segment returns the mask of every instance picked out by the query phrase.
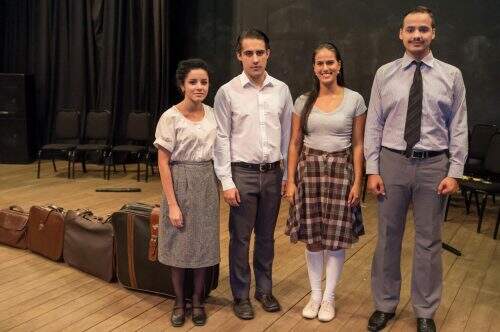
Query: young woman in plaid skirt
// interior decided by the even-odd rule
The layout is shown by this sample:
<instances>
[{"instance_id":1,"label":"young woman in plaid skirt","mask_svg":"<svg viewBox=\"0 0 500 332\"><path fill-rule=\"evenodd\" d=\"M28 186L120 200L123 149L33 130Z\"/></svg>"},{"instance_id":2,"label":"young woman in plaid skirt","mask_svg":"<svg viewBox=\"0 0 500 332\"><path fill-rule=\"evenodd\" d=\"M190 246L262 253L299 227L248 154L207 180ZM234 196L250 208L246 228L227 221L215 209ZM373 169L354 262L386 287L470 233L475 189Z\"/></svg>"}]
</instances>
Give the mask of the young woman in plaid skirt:
<instances>
[{"instance_id":1,"label":"young woman in plaid skirt","mask_svg":"<svg viewBox=\"0 0 500 332\"><path fill-rule=\"evenodd\" d=\"M345 87L343 72L343 63L337 47L331 43L321 43L313 52L314 87L312 91L297 98L292 119L292 129L288 155L288 182L285 197L291 204L286 230L292 242L302 241L306 243L305 253L311 289L311 299L303 310L303 317L311 319L317 317L322 321L331 321L335 315L334 299L336 286L344 264L345 250L358 240L358 236L363 232L359 202L362 179L363 157L363 136L366 113L366 108L363 98L360 94ZM324 265L326 272L326 285L323 294L321 285Z\"/></svg>"}]
</instances>

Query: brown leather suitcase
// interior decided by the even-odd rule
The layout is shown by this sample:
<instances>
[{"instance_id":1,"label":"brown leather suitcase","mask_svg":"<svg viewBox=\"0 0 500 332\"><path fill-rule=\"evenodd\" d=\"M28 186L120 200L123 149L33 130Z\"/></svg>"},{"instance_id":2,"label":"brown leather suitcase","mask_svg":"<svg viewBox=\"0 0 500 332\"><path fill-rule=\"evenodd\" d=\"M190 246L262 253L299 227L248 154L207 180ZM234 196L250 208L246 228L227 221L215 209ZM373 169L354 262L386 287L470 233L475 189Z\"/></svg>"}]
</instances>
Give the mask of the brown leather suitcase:
<instances>
[{"instance_id":1,"label":"brown leather suitcase","mask_svg":"<svg viewBox=\"0 0 500 332\"><path fill-rule=\"evenodd\" d=\"M28 248L33 252L41 255L55 261L60 261L62 257L64 238L64 209L53 206L31 206L28 222Z\"/></svg>"},{"instance_id":2,"label":"brown leather suitcase","mask_svg":"<svg viewBox=\"0 0 500 332\"><path fill-rule=\"evenodd\" d=\"M89 210L70 210L65 214L64 227L64 244L63 253L64 261L69 265L111 283L115 279L114 258L114 233L112 225L108 219L97 217Z\"/></svg>"},{"instance_id":3,"label":"brown leather suitcase","mask_svg":"<svg viewBox=\"0 0 500 332\"><path fill-rule=\"evenodd\" d=\"M151 261L158 261L158 233L160 213L160 208L156 205L152 210L150 217L150 235L148 255L148 259Z\"/></svg>"},{"instance_id":4,"label":"brown leather suitcase","mask_svg":"<svg viewBox=\"0 0 500 332\"><path fill-rule=\"evenodd\" d=\"M151 221L156 219L151 217L154 206L140 203L134 203L126 205L112 215L111 221L113 225L115 236L116 258L116 271L119 282L126 288L161 294L172 297L175 296L171 280L171 271L170 267L162 264L156 260L150 260L151 229ZM217 287L219 274L219 266L218 264L207 269L205 284L204 296L208 296L211 291ZM192 297L192 270L187 270L186 277L186 287L185 292L186 298Z\"/></svg>"},{"instance_id":5,"label":"brown leather suitcase","mask_svg":"<svg viewBox=\"0 0 500 332\"><path fill-rule=\"evenodd\" d=\"M22 249L27 249L27 241L26 237L27 231L28 213L21 208L17 206L11 206L7 209L0 209L0 243L8 245L14 247Z\"/></svg>"}]
</instances>

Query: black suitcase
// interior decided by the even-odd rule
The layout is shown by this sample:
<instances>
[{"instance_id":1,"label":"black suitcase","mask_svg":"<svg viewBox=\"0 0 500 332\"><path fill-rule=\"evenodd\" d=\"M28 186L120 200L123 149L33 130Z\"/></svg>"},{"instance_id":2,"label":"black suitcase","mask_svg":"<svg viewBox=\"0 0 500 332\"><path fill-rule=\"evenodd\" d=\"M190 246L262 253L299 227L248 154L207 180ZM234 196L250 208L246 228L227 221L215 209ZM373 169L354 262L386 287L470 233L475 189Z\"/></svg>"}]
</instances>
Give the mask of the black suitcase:
<instances>
[{"instance_id":1,"label":"black suitcase","mask_svg":"<svg viewBox=\"0 0 500 332\"><path fill-rule=\"evenodd\" d=\"M162 264L157 261L153 261L149 260L148 255L151 234L150 229L150 218L151 212L154 206L141 203L132 203L124 206L112 215L111 221L114 229L116 251L116 270L118 281L126 288L143 291L161 294L171 297L175 297L171 280L170 267ZM204 294L207 298L209 293L218 286L219 268L218 264L207 269ZM193 284L192 280L193 276L192 271L188 269L186 272L185 293L186 298L191 298L193 289Z\"/></svg>"}]
</instances>

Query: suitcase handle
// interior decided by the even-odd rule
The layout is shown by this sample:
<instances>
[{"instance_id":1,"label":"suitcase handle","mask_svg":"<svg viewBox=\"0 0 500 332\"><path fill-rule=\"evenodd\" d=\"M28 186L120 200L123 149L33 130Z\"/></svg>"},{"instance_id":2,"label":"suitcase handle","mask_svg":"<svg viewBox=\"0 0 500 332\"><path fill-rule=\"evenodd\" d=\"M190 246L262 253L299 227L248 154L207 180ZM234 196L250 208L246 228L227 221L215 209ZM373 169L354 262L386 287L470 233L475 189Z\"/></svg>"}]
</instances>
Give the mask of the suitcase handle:
<instances>
[{"instance_id":1,"label":"suitcase handle","mask_svg":"<svg viewBox=\"0 0 500 332\"><path fill-rule=\"evenodd\" d=\"M91 213L88 213L80 214L80 216L90 222L95 222L99 223L104 224L110 221L111 217L111 215L109 214L104 217L98 217L93 215L91 211L88 211Z\"/></svg>"},{"instance_id":2,"label":"suitcase handle","mask_svg":"<svg viewBox=\"0 0 500 332\"><path fill-rule=\"evenodd\" d=\"M17 205L11 205L10 207L9 205L9 210L15 211L23 213L25 213L24 209L21 207Z\"/></svg>"}]
</instances>

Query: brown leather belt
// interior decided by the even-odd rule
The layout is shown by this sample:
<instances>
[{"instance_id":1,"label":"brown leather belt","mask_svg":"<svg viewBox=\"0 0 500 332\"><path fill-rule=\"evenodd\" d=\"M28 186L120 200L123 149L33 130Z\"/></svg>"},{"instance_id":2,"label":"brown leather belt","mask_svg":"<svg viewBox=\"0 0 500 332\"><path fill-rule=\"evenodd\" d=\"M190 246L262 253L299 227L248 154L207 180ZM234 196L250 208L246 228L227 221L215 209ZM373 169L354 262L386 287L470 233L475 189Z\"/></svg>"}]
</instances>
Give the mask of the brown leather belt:
<instances>
[{"instance_id":1,"label":"brown leather belt","mask_svg":"<svg viewBox=\"0 0 500 332\"><path fill-rule=\"evenodd\" d=\"M261 172L266 172L280 167L281 163L281 161L275 161L277 162L270 163L266 163L258 164L242 162L232 162L231 165L233 166L237 166L248 169Z\"/></svg>"},{"instance_id":2,"label":"brown leather belt","mask_svg":"<svg viewBox=\"0 0 500 332\"><path fill-rule=\"evenodd\" d=\"M386 149L404 156L411 159L424 159L429 158L440 155L444 153L447 153L448 150L433 151L427 151L411 150L407 152L406 150L399 150L386 147L383 147Z\"/></svg>"}]
</instances>

